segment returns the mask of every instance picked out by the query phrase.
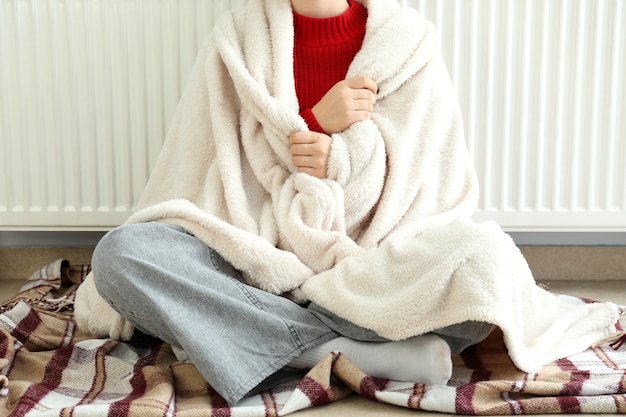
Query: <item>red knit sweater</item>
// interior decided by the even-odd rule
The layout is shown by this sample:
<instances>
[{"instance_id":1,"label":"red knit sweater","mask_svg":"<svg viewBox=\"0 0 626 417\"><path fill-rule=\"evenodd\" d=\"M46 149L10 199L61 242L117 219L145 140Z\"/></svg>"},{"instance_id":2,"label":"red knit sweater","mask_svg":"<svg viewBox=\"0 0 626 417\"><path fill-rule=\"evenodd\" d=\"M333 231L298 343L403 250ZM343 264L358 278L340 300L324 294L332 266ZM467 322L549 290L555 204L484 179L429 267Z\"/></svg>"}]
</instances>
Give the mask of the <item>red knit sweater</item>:
<instances>
[{"instance_id":1,"label":"red knit sweater","mask_svg":"<svg viewBox=\"0 0 626 417\"><path fill-rule=\"evenodd\" d=\"M294 67L295 87L300 107L300 113L307 123L310 129L323 133L323 130L312 113L311 108L338 82L345 79L348 68L356 54L360 49L364 38L367 15L367 8L352 0L348 0L350 5L349 9L342 15L328 18L312 18L294 13L295 36L294 41Z\"/></svg>"}]
</instances>

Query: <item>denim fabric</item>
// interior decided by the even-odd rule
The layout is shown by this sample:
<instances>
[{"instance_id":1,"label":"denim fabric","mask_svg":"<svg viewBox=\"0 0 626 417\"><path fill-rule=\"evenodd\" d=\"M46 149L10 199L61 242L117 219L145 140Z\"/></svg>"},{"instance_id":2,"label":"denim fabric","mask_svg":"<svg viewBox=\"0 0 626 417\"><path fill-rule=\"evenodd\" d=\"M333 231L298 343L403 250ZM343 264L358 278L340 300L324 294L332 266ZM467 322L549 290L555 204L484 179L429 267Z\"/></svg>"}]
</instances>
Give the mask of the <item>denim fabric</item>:
<instances>
[{"instance_id":1,"label":"denim fabric","mask_svg":"<svg viewBox=\"0 0 626 417\"><path fill-rule=\"evenodd\" d=\"M105 235L95 249L92 262L96 287L103 298L139 330L183 349L209 383L230 405L234 405L255 387L266 386L263 382L303 352L341 335L357 340L377 342L387 340L369 330L361 328L311 303L307 308L281 297L247 285L238 271L215 251L181 228L160 223L142 223L118 227ZM471 323L467 322L434 332L448 342L454 354L485 337L493 327L484 323Z\"/></svg>"},{"instance_id":2,"label":"denim fabric","mask_svg":"<svg viewBox=\"0 0 626 417\"><path fill-rule=\"evenodd\" d=\"M438 336L447 342L450 348L452 354L458 354L468 347L485 339L493 330L495 326L489 323L470 321L459 323L430 332ZM308 307L317 317L336 332L343 336L362 341L371 342L384 342L389 340L382 337L370 330L359 327L348 321L332 313L313 303L311 303Z\"/></svg>"},{"instance_id":3,"label":"denim fabric","mask_svg":"<svg viewBox=\"0 0 626 417\"><path fill-rule=\"evenodd\" d=\"M234 405L252 389L304 351L339 336L306 309L289 300L246 285L241 280L241 275L217 253L180 228L157 223L121 226L111 231L99 242L93 255L92 264L96 286L103 298L138 329L183 349L209 383L230 405Z\"/></svg>"}]
</instances>

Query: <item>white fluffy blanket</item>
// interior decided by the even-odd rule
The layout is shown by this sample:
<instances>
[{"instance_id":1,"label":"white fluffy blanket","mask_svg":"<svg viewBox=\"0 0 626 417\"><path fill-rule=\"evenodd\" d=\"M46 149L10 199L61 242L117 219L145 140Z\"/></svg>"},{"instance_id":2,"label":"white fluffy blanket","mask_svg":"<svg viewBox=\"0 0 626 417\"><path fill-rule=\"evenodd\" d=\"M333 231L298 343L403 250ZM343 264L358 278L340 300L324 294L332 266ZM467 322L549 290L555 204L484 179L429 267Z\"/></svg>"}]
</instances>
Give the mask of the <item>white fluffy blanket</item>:
<instances>
[{"instance_id":1,"label":"white fluffy blanket","mask_svg":"<svg viewBox=\"0 0 626 417\"><path fill-rule=\"evenodd\" d=\"M293 76L293 29L290 0L250 0L245 9L222 19L202 49L158 161L136 212L128 222L163 221L183 226L243 271L249 283L275 294L290 293L297 298L311 300L333 312L390 339L401 339L467 320L488 321L502 328L512 360L524 371L532 372L551 360L583 350L591 344L614 333L619 309L611 302L572 307L536 286L527 264L511 240L494 224L476 224L470 220L478 198L477 183L466 145L457 100L438 49L437 37L432 26L413 9L403 9L393 0L362 0L369 13L364 45L349 69L348 76L365 75L375 80L379 87L373 118L334 135L326 180L296 172L288 147L288 134L308 128L299 116ZM80 288L76 302L76 319L94 333L119 338L129 337L133 329L98 296L91 277Z\"/></svg>"}]
</instances>

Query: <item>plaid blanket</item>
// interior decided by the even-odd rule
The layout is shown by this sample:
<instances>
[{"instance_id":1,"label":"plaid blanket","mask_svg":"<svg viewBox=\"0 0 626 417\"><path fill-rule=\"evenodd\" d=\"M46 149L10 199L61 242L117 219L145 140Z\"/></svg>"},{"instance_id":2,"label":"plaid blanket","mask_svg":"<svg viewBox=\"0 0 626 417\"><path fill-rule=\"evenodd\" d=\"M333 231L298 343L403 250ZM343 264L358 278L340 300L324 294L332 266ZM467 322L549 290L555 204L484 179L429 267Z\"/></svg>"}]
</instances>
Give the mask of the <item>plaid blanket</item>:
<instances>
[{"instance_id":1,"label":"plaid blanket","mask_svg":"<svg viewBox=\"0 0 626 417\"><path fill-rule=\"evenodd\" d=\"M402 407L448 413L489 415L567 413L626 413L626 347L604 345L552 363L536 374L525 374L515 368L506 353L501 334L496 331L486 340L455 357L453 376L447 386L400 383L371 377L365 374L340 353L330 354L306 375L283 379L271 389L251 395L230 409L191 364L177 362L170 346L157 340L132 340L128 343L93 338L76 327L72 312L75 289L90 269L88 265L72 266L65 260L58 260L36 272L18 295L0 307L0 415L5 416L218 416L280 416L320 404L339 400L355 392L372 400Z\"/></svg>"}]
</instances>

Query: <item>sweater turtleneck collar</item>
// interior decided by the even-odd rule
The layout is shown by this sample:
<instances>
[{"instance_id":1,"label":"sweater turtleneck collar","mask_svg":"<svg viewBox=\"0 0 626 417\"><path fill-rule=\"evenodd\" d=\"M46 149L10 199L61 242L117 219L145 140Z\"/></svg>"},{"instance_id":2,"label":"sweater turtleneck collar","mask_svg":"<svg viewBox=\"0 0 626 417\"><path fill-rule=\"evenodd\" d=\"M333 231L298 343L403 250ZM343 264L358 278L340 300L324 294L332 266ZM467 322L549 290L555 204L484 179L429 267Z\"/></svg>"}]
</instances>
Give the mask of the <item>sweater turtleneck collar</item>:
<instances>
[{"instance_id":1,"label":"sweater turtleneck collar","mask_svg":"<svg viewBox=\"0 0 626 417\"><path fill-rule=\"evenodd\" d=\"M364 36L367 17L367 10L365 7L353 0L348 0L349 6L348 10L341 15L327 18L315 18L304 16L294 12L295 42L303 45L320 47L346 43Z\"/></svg>"}]
</instances>

